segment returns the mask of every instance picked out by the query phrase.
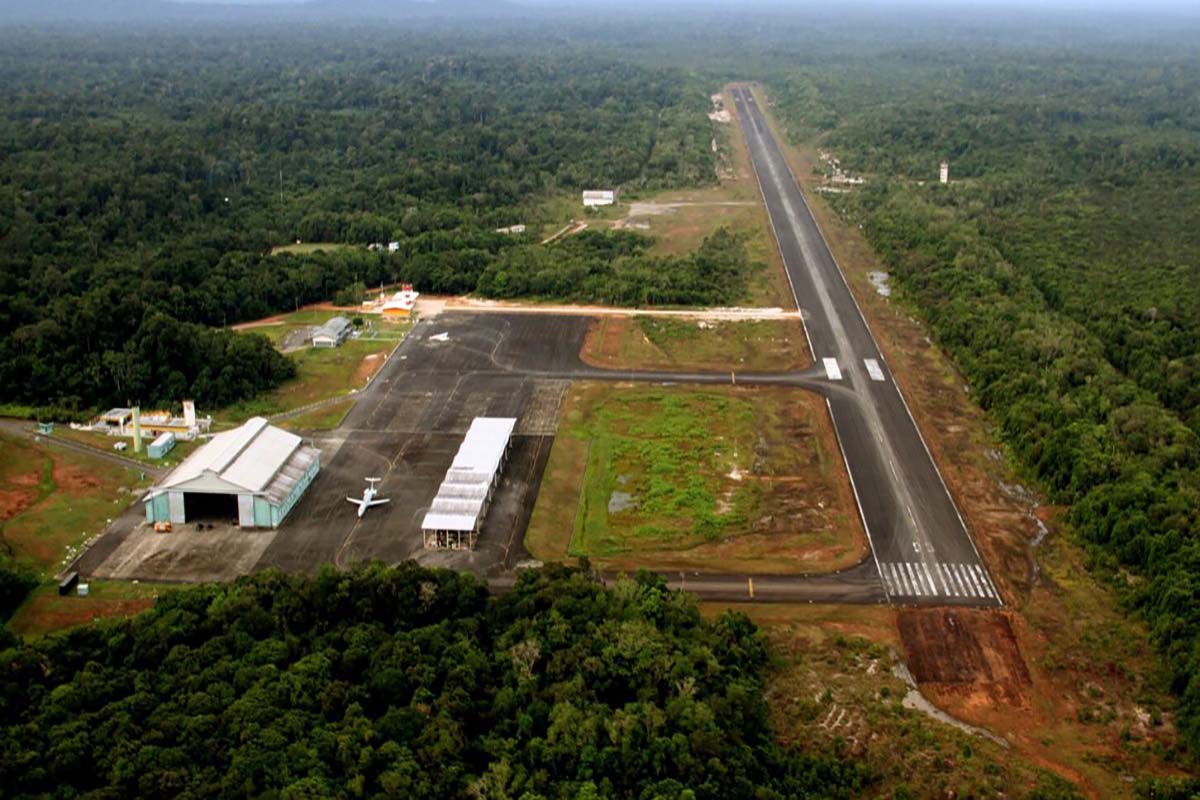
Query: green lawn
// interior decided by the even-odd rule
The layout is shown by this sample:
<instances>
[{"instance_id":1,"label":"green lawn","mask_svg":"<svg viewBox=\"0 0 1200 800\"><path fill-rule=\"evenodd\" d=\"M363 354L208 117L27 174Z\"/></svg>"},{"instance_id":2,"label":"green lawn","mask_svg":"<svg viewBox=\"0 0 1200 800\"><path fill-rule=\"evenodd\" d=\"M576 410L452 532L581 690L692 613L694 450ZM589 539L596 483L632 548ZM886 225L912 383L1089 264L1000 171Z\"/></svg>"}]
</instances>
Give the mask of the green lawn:
<instances>
[{"instance_id":1,"label":"green lawn","mask_svg":"<svg viewBox=\"0 0 1200 800\"><path fill-rule=\"evenodd\" d=\"M350 250L359 249L359 246L339 243L294 243L286 245L277 246L272 248L271 255L284 254L303 255L323 251L332 252L340 250Z\"/></svg>"},{"instance_id":2,"label":"green lawn","mask_svg":"<svg viewBox=\"0 0 1200 800\"><path fill-rule=\"evenodd\" d=\"M542 561L569 560L586 555L601 567L714 570L777 574L819 572L851 566L866 554L866 543L822 399L796 390L726 387L703 389L680 387L652 388L576 383L569 394L524 543L531 554Z\"/></svg>"},{"instance_id":3,"label":"green lawn","mask_svg":"<svg viewBox=\"0 0 1200 800\"><path fill-rule=\"evenodd\" d=\"M149 486L149 481L142 481L138 469L121 467L100 459L7 436L0 436L0 494L4 504L0 533L16 561L46 578L56 574L65 560L88 539L99 533L135 499L139 491Z\"/></svg>"},{"instance_id":4,"label":"green lawn","mask_svg":"<svg viewBox=\"0 0 1200 800\"><path fill-rule=\"evenodd\" d=\"M56 582L47 582L36 588L8 622L10 629L24 637L34 637L56 632L104 618L118 616L130 616L152 606L160 593L171 590L169 584L104 580L92 580L89 584L89 596L80 598L76 593L59 597Z\"/></svg>"},{"instance_id":5,"label":"green lawn","mask_svg":"<svg viewBox=\"0 0 1200 800\"><path fill-rule=\"evenodd\" d=\"M67 439L81 443L101 451L111 452L153 467L171 468L191 454L202 442L177 440L176 445L161 459L151 459L147 454L146 447L154 438L145 436L142 453L134 453L132 438L110 436L104 433L74 430L66 425L56 425L52 437ZM124 442L128 445L125 450L118 453L113 447L117 442Z\"/></svg>"},{"instance_id":6,"label":"green lawn","mask_svg":"<svg viewBox=\"0 0 1200 800\"><path fill-rule=\"evenodd\" d=\"M253 416L270 416L302 407L312 403L343 395L348 395L364 386L368 377L384 363L384 359L411 328L411 322L400 325L389 325L381 331L380 338L349 339L337 348L306 348L290 355L297 365L298 376L267 394L222 409L213 415L226 423L240 423Z\"/></svg>"}]
</instances>

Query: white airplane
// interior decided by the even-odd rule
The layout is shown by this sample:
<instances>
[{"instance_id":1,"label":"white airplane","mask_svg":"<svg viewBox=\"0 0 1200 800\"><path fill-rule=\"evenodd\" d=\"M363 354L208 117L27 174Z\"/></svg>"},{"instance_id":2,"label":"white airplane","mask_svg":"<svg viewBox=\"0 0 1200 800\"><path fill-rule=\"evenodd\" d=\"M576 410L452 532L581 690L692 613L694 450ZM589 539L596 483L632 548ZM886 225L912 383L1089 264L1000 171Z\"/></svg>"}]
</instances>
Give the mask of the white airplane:
<instances>
[{"instance_id":1,"label":"white airplane","mask_svg":"<svg viewBox=\"0 0 1200 800\"><path fill-rule=\"evenodd\" d=\"M378 490L376 484L380 482L382 478L370 477L365 479L369 485L364 491L361 498L346 497L347 501L356 504L358 507L357 517L362 518L368 508L390 502L390 499L385 498L375 499Z\"/></svg>"}]
</instances>

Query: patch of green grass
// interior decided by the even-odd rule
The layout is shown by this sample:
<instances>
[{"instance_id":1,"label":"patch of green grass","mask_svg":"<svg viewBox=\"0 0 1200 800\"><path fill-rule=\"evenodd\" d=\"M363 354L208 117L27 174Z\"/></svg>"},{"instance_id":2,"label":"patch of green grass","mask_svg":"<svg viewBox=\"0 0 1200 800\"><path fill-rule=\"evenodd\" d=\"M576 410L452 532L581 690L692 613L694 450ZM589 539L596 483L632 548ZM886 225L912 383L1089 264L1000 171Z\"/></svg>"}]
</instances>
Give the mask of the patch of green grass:
<instances>
[{"instance_id":1,"label":"patch of green grass","mask_svg":"<svg viewBox=\"0 0 1200 800\"><path fill-rule=\"evenodd\" d=\"M332 252L359 249L357 245L338 243L294 243L286 245L281 245L272 248L271 255L285 254L302 255L311 254L319 251Z\"/></svg>"},{"instance_id":2,"label":"patch of green grass","mask_svg":"<svg viewBox=\"0 0 1200 800\"><path fill-rule=\"evenodd\" d=\"M596 408L590 419L571 433L591 440L580 510L572 539L571 555L615 555L642 544L683 547L720 537L728 529L744 525L756 493L751 486L731 485L728 475L735 470L748 471L752 466L755 438L753 405L747 400L711 392L638 389L611 396ZM617 491L624 497L627 508L609 507Z\"/></svg>"},{"instance_id":3,"label":"patch of green grass","mask_svg":"<svg viewBox=\"0 0 1200 800\"><path fill-rule=\"evenodd\" d=\"M363 387L367 376L396 345L398 338L385 339L349 339L337 348L308 348L291 355L297 366L297 376L274 390L259 397L227 407L214 415L222 421L240 423L253 416L271 416L341 395L346 395ZM411 326L396 329L400 339Z\"/></svg>"},{"instance_id":4,"label":"patch of green grass","mask_svg":"<svg viewBox=\"0 0 1200 800\"><path fill-rule=\"evenodd\" d=\"M198 440L194 441L177 440L176 445L161 459L151 459L147 453L147 447L154 438L145 436L143 450L139 453L133 451L132 438L110 436L104 433L74 430L66 426L56 426L52 437L68 439L104 452L111 452L152 467L170 468L182 461L202 443ZM128 445L124 451L118 452L114 450L114 445L119 442L124 442Z\"/></svg>"},{"instance_id":5,"label":"patch of green grass","mask_svg":"<svg viewBox=\"0 0 1200 800\"><path fill-rule=\"evenodd\" d=\"M279 422L279 426L292 431L316 431L331 430L337 427L355 403L354 399L347 400L318 408L285 419Z\"/></svg>"},{"instance_id":6,"label":"patch of green grass","mask_svg":"<svg viewBox=\"0 0 1200 800\"><path fill-rule=\"evenodd\" d=\"M91 580L89 584L89 595L81 598L74 592L66 596L59 596L56 582L46 582L34 589L7 624L13 631L25 637L35 637L57 632L105 618L134 615L153 605L159 594L172 588L170 584L108 580Z\"/></svg>"},{"instance_id":7,"label":"patch of green grass","mask_svg":"<svg viewBox=\"0 0 1200 800\"><path fill-rule=\"evenodd\" d=\"M16 562L44 577L52 576L68 557L89 538L99 533L135 499L139 490L149 485L135 469L118 467L110 462L65 450L48 448L7 437L0 437L0 464L17 464L0 485L13 504L21 494L19 512L4 521L0 531Z\"/></svg>"}]
</instances>

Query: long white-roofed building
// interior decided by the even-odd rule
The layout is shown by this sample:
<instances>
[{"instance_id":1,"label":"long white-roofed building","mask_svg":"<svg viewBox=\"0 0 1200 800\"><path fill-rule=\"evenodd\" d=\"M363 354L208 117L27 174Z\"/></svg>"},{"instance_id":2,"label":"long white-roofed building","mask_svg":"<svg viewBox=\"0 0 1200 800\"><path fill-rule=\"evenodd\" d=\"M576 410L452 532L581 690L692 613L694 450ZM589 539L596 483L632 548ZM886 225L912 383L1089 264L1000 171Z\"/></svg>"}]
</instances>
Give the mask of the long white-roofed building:
<instances>
[{"instance_id":1,"label":"long white-roofed building","mask_svg":"<svg viewBox=\"0 0 1200 800\"><path fill-rule=\"evenodd\" d=\"M320 451L303 444L299 436L271 425L263 417L254 417L238 428L217 434L182 462L144 497L147 522L181 524L191 521L214 520L235 522L242 527L277 528L314 479L320 468Z\"/></svg>"},{"instance_id":2,"label":"long white-roofed building","mask_svg":"<svg viewBox=\"0 0 1200 800\"><path fill-rule=\"evenodd\" d=\"M473 549L506 460L516 419L480 417L474 419L422 523L424 547L428 549Z\"/></svg>"}]
</instances>

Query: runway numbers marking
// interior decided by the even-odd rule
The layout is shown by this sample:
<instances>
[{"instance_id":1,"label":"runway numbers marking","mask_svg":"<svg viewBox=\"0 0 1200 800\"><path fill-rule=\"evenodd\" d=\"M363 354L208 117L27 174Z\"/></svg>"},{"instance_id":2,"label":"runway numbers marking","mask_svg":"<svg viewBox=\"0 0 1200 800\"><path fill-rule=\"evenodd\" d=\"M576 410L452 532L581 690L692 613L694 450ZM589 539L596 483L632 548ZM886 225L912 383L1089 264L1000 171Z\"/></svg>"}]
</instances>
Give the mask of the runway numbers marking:
<instances>
[{"instance_id":1,"label":"runway numbers marking","mask_svg":"<svg viewBox=\"0 0 1200 800\"><path fill-rule=\"evenodd\" d=\"M836 358L824 358L823 363L829 380L839 381L842 380L842 374Z\"/></svg>"},{"instance_id":2,"label":"runway numbers marking","mask_svg":"<svg viewBox=\"0 0 1200 800\"><path fill-rule=\"evenodd\" d=\"M864 363L872 381L884 381L885 377L881 367L876 359L864 359Z\"/></svg>"},{"instance_id":3,"label":"runway numbers marking","mask_svg":"<svg viewBox=\"0 0 1200 800\"><path fill-rule=\"evenodd\" d=\"M984 599L998 599L998 594L984 570L978 564L953 564L920 561L916 562L884 562L879 565L889 595L897 597L954 597Z\"/></svg>"}]
</instances>

